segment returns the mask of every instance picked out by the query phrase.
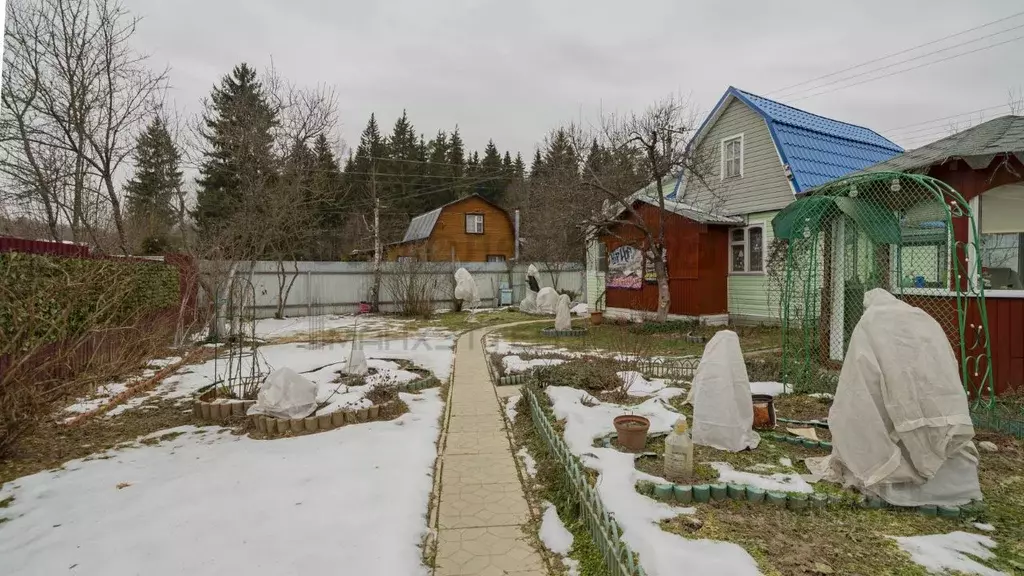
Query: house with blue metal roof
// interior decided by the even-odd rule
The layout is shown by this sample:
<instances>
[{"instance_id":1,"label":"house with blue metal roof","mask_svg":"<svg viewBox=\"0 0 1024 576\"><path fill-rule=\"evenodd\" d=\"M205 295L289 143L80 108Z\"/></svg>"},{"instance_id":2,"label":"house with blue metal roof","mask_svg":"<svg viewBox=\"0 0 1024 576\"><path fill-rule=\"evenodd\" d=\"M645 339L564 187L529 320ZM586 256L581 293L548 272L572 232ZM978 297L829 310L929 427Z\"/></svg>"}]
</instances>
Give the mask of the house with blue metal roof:
<instances>
[{"instance_id":1,"label":"house with blue metal roof","mask_svg":"<svg viewBox=\"0 0 1024 576\"><path fill-rule=\"evenodd\" d=\"M704 212L741 220L743 224L729 227L728 246L721 251L727 256L729 317L734 322L772 322L777 320L778 305L771 302L765 289L772 234L770 223L775 214L799 196L820 185L886 160L903 152L901 147L870 129L814 114L730 86L698 129L691 144L692 156L702 168L701 174L683 174L675 181L668 197ZM596 270L587 285L597 288L605 284Z\"/></svg>"},{"instance_id":2,"label":"house with blue metal roof","mask_svg":"<svg viewBox=\"0 0 1024 576\"><path fill-rule=\"evenodd\" d=\"M722 215L743 218L744 225L730 229L728 251L728 284L730 317L733 321L762 322L775 320L778 308L770 302L765 288L772 233L770 223L775 214L798 196L817 186L868 167L902 153L902 148L873 130L811 113L730 86L697 131L692 145L698 158L706 159L706 174L700 178L680 178L675 193L679 200Z\"/></svg>"}]
</instances>

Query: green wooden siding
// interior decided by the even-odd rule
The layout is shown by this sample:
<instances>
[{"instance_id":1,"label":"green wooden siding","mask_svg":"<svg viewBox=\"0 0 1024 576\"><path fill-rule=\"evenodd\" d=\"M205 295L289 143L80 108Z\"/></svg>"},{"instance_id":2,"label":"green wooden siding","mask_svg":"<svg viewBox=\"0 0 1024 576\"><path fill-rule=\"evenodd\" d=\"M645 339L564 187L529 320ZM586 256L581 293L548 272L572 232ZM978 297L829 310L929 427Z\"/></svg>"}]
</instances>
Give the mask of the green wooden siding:
<instances>
[{"instance_id":1,"label":"green wooden siding","mask_svg":"<svg viewBox=\"0 0 1024 576\"><path fill-rule=\"evenodd\" d=\"M728 281L728 303L730 316L739 321L752 322L777 322L779 314L778 297L777 290L769 290L768 274L730 274ZM771 225L771 221L778 211L752 213L747 217L748 225L763 224L765 243L764 258L767 266L774 236Z\"/></svg>"}]
</instances>

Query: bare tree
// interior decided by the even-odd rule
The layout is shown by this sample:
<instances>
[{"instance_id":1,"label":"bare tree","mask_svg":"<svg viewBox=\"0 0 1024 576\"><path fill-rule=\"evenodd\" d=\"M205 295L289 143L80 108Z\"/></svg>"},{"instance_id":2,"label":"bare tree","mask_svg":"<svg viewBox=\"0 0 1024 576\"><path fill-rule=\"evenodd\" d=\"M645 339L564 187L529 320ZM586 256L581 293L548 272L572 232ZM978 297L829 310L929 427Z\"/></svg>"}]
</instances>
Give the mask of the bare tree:
<instances>
[{"instance_id":1,"label":"bare tree","mask_svg":"<svg viewBox=\"0 0 1024 576\"><path fill-rule=\"evenodd\" d=\"M3 84L5 172L33 193L44 207L48 221L54 221L56 210L68 210L73 233L85 222L85 195L90 191L104 195L122 252L128 250L120 196L115 180L132 149L134 135L151 112L165 86L166 71L154 72L146 66L147 57L134 52L130 46L139 19L130 15L117 0L13 0L8 3ZM70 202L54 202L70 187Z\"/></svg>"},{"instance_id":2,"label":"bare tree","mask_svg":"<svg viewBox=\"0 0 1024 576\"><path fill-rule=\"evenodd\" d=\"M601 199L602 208L598 210L575 211L569 216L584 227L588 235L607 233L617 229L628 230L620 239L645 251L653 265L658 287L657 321L665 321L671 300L668 279L665 242L667 198L674 191L677 178L682 174L692 183L693 199L682 192L674 201L698 203L698 189L714 190L707 177L711 173L712 157L703 147L689 146L700 122L687 100L671 94L638 113L603 116L597 128L587 130L577 125L567 129L582 167L577 197ZM599 166L581 162L587 150L595 142L608 151L613 160ZM653 220L644 218L637 208L638 200L657 206L657 216ZM718 197L717 193L703 195L704 210L714 210L711 200Z\"/></svg>"}]
</instances>

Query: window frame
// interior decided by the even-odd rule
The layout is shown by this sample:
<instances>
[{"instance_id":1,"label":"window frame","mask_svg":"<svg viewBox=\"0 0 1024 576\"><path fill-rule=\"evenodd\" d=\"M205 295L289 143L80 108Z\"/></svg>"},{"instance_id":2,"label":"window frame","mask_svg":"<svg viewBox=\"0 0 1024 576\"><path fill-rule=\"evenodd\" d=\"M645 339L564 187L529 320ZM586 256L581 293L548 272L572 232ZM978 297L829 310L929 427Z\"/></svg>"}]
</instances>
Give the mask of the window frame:
<instances>
[{"instance_id":1,"label":"window frame","mask_svg":"<svg viewBox=\"0 0 1024 576\"><path fill-rule=\"evenodd\" d=\"M485 263L506 263L508 258L503 254L487 254L485 257Z\"/></svg>"},{"instance_id":2,"label":"window frame","mask_svg":"<svg viewBox=\"0 0 1024 576\"><path fill-rule=\"evenodd\" d=\"M745 133L740 133L735 135L724 138L720 141L720 180L723 181L729 179L744 177L745 143ZM726 156L727 144L731 143L736 141L739 143L739 169L738 174L726 175Z\"/></svg>"},{"instance_id":3,"label":"window frame","mask_svg":"<svg viewBox=\"0 0 1024 576\"><path fill-rule=\"evenodd\" d=\"M746 226L729 228L728 233L728 268L730 276L763 276L766 272L765 270L766 266L765 257L767 245L766 232L765 234L766 222L754 222ZM761 229L761 270L750 271L751 255L750 229ZM744 266L742 271L735 270L733 246L743 245ZM738 240L734 240L733 235L737 231L742 231L743 235L742 241Z\"/></svg>"},{"instance_id":4,"label":"window frame","mask_svg":"<svg viewBox=\"0 0 1024 576\"><path fill-rule=\"evenodd\" d=\"M981 194L971 199L969 203L972 212L975 218L977 237L971 239L967 244L968 248L967 253L968 265L971 275L969 281L976 290L981 280L977 272L978 268L975 265L979 256L977 243L980 239L984 215L981 208ZM983 292L986 298L1005 298L1024 299L1024 290L1000 289L987 289Z\"/></svg>"},{"instance_id":5,"label":"window frame","mask_svg":"<svg viewBox=\"0 0 1024 576\"><path fill-rule=\"evenodd\" d=\"M464 221L466 234L481 235L485 234L485 221L483 213L466 213ZM479 231L474 230L470 230L470 218L479 217Z\"/></svg>"}]
</instances>

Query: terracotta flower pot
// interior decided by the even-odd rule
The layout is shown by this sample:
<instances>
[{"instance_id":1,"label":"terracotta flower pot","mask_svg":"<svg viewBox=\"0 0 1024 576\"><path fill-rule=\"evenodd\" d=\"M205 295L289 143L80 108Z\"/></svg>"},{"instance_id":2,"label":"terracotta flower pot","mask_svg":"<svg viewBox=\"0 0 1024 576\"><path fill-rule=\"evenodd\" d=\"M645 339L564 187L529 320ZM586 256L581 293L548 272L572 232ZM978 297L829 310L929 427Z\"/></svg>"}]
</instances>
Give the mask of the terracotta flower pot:
<instances>
[{"instance_id":1,"label":"terracotta flower pot","mask_svg":"<svg viewBox=\"0 0 1024 576\"><path fill-rule=\"evenodd\" d=\"M590 314L590 320L591 324L596 326L601 324L603 320L603 312L599 311L591 311Z\"/></svg>"},{"instance_id":2,"label":"terracotta flower pot","mask_svg":"<svg viewBox=\"0 0 1024 576\"><path fill-rule=\"evenodd\" d=\"M650 426L650 422L646 417L628 414L618 416L614 418L613 423L618 436L618 443L626 449L632 452L642 452L645 446L647 434Z\"/></svg>"},{"instance_id":3,"label":"terracotta flower pot","mask_svg":"<svg viewBox=\"0 0 1024 576\"><path fill-rule=\"evenodd\" d=\"M752 394L753 410L753 428L761 430L770 430L775 428L776 424L776 416L773 401L773 397L769 395Z\"/></svg>"}]
</instances>

